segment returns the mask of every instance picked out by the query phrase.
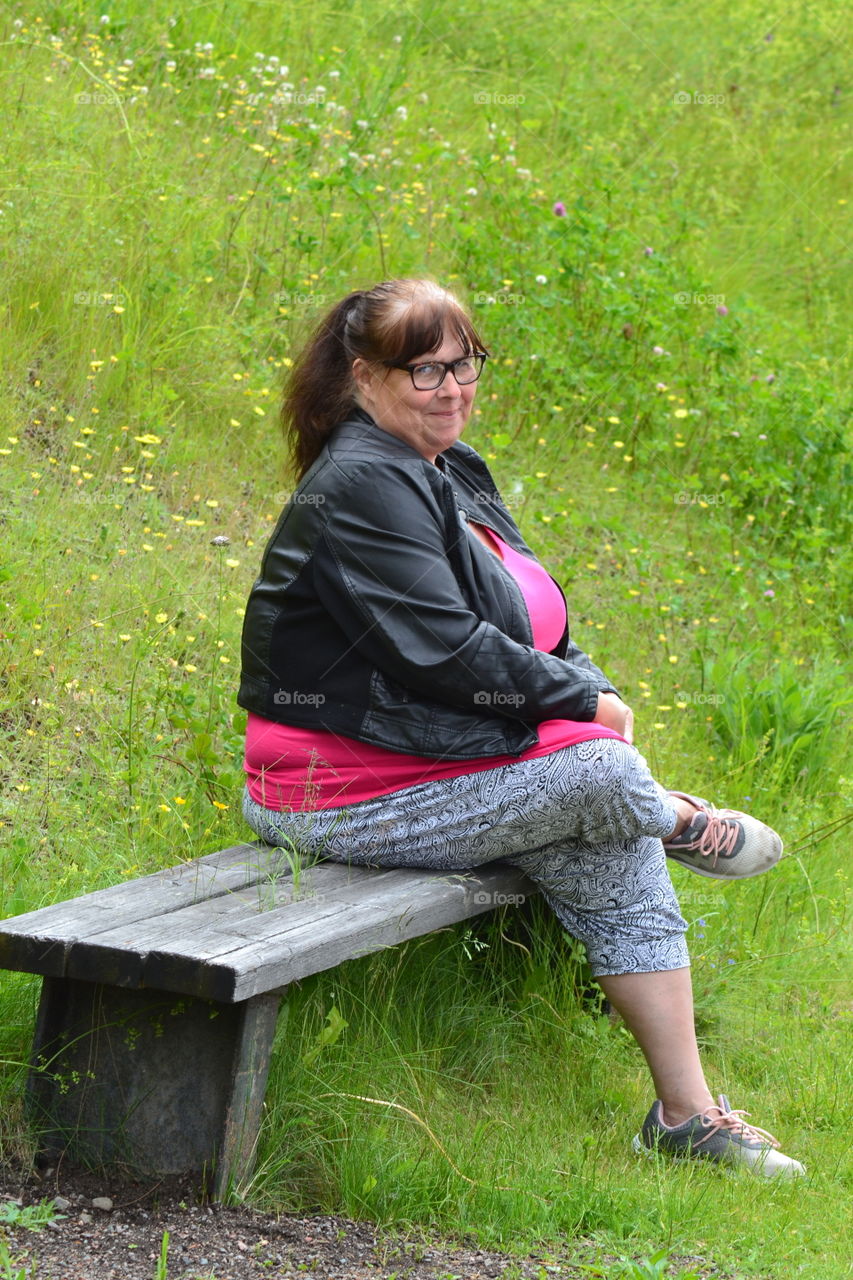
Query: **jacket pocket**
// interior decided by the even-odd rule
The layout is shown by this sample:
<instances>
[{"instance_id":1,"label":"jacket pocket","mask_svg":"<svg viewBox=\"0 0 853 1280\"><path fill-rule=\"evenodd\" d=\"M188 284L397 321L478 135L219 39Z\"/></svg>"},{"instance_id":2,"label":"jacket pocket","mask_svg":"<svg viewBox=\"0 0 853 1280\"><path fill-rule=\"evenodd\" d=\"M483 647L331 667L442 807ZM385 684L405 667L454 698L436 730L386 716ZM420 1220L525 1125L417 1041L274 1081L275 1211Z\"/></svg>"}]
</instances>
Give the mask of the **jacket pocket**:
<instances>
[{"instance_id":1,"label":"jacket pocket","mask_svg":"<svg viewBox=\"0 0 853 1280\"><path fill-rule=\"evenodd\" d=\"M370 695L369 711L390 711L396 706L401 706L409 704L411 700L411 691L404 686L386 676L382 671L374 670L370 680Z\"/></svg>"}]
</instances>

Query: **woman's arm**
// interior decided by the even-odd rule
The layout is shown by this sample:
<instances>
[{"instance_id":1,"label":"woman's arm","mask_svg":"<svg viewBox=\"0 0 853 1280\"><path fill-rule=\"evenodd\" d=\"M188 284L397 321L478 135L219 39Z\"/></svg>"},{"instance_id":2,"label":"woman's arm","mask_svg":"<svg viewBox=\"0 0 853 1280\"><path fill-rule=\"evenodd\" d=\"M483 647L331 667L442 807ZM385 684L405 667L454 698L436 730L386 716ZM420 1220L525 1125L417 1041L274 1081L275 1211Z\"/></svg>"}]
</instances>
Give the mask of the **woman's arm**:
<instances>
[{"instance_id":1,"label":"woman's arm","mask_svg":"<svg viewBox=\"0 0 853 1280\"><path fill-rule=\"evenodd\" d=\"M370 470L351 485L345 501L329 514L313 559L314 586L322 603L349 637L351 645L391 679L420 694L468 710L491 713L535 723L554 717L593 721L599 705L599 682L591 671L513 640L497 627L479 618L466 602L446 554L444 516L438 492L408 467Z\"/></svg>"}]
</instances>

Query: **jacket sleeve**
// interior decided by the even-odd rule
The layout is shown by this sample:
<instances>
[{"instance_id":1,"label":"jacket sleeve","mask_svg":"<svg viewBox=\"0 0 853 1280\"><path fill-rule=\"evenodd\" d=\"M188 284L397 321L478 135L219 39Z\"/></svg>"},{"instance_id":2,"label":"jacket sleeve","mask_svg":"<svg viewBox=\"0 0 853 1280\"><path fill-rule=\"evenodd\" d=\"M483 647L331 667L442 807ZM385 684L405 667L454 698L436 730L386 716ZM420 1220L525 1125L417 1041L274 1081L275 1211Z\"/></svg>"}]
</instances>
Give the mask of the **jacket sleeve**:
<instances>
[{"instance_id":1,"label":"jacket sleeve","mask_svg":"<svg viewBox=\"0 0 853 1280\"><path fill-rule=\"evenodd\" d=\"M438 495L414 469L394 468L391 477L382 469L353 479L343 503L329 516L313 559L314 585L322 604L346 633L353 648L394 681L422 695L470 711L487 712L534 723L553 718L593 720L602 679L594 670L520 644L472 612L456 579L445 545L445 520Z\"/></svg>"},{"instance_id":2,"label":"jacket sleeve","mask_svg":"<svg viewBox=\"0 0 853 1280\"><path fill-rule=\"evenodd\" d=\"M595 680L597 689L601 692L610 692L620 696L618 690L607 677L585 652L578 647L570 638L569 640L566 661L572 665L591 674Z\"/></svg>"}]
</instances>

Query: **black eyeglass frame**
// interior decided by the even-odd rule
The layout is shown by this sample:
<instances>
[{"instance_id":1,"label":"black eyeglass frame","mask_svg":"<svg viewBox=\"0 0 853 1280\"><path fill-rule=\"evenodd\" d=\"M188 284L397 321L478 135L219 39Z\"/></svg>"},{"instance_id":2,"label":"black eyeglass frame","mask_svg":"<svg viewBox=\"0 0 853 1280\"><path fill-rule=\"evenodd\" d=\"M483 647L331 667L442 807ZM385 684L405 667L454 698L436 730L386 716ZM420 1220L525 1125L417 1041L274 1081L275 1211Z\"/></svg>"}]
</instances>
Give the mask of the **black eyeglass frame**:
<instances>
[{"instance_id":1,"label":"black eyeglass frame","mask_svg":"<svg viewBox=\"0 0 853 1280\"><path fill-rule=\"evenodd\" d=\"M434 360L415 364L386 361L381 362L387 367L404 370L409 373L413 387L417 390L436 390L443 385L448 372L452 370L459 386L470 385L478 381L482 373L488 353L484 352L474 352L450 362ZM443 366L443 372L440 381L434 386L427 388L418 388L415 382L415 372L420 369L431 365ZM479 363L475 377L465 382L460 382L456 374L456 365L472 360Z\"/></svg>"}]
</instances>

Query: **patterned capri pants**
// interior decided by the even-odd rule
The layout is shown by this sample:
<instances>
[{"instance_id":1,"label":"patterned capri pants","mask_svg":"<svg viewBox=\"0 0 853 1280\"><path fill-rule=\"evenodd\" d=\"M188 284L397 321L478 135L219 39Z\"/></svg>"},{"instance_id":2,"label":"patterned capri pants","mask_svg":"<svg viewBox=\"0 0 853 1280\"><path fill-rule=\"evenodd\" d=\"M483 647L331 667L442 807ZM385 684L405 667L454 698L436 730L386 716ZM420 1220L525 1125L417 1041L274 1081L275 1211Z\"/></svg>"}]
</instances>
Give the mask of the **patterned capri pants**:
<instances>
[{"instance_id":1,"label":"patterned capri pants","mask_svg":"<svg viewBox=\"0 0 853 1280\"><path fill-rule=\"evenodd\" d=\"M603 738L565 747L543 756L451 778L431 781L343 807L301 812L268 810L244 793L243 814L256 835L270 844L292 843L301 850L326 859L360 865L462 871L499 859L517 866L537 884L566 931L584 944L594 976L669 970L687 967L686 927L668 873L661 837L673 831L677 814L666 792L652 777L642 756L632 747L616 739Z\"/></svg>"}]
</instances>

